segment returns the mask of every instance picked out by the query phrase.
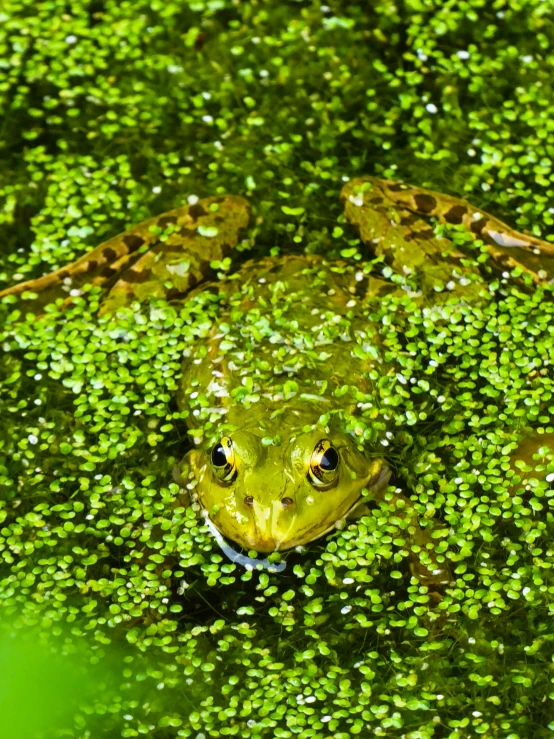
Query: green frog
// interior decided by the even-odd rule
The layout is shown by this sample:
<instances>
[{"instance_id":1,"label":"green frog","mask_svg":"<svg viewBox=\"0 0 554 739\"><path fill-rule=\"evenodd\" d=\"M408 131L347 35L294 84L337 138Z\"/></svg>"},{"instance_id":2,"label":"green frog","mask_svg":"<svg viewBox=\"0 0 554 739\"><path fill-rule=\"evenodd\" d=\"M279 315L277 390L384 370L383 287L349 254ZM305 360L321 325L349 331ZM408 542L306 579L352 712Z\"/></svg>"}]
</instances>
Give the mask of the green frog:
<instances>
[{"instance_id":1,"label":"green frog","mask_svg":"<svg viewBox=\"0 0 554 739\"><path fill-rule=\"evenodd\" d=\"M345 415L355 419L360 390L365 398L380 375L394 370L383 361L378 330L369 317L368 305L386 294L408 288L364 270L358 262L305 254L272 256L246 261L237 271L214 281L211 264L220 262L238 245L249 221L249 203L242 197L227 195L201 199L128 229L59 271L6 289L0 296L19 295L46 305L63 285L68 302L87 284L110 287L99 309L102 315L153 297L182 301L203 298L217 302L218 314L206 337L192 345L184 357L177 401L180 407L189 409L191 425L208 429L203 436L192 430L194 445L173 472L181 488L180 504L197 500L215 536L232 559L251 566L261 561L232 550L223 537L245 549L265 553L301 547L367 512L368 501L392 501L406 532L406 543L417 578L433 586L448 581L448 569L434 554L433 526L420 527L411 501L388 485L391 474L386 458L383 429L361 429L344 423ZM501 272L518 266L533 284L546 279L539 260L554 253L554 245L516 231L466 201L413 186L371 177L350 180L340 192L347 220L357 227L362 242L398 274L413 276L419 287L410 294L419 301L476 300L487 288L486 278L451 241L436 235L426 217L464 226L469 234L483 241Z\"/></svg>"}]
</instances>

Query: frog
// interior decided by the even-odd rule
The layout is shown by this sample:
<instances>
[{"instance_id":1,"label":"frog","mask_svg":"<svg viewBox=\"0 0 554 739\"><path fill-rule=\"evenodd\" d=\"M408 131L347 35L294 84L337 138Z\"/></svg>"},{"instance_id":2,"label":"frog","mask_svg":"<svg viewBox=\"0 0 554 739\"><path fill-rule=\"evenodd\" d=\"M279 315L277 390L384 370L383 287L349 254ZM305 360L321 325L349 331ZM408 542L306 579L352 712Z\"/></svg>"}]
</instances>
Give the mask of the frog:
<instances>
[{"instance_id":1,"label":"frog","mask_svg":"<svg viewBox=\"0 0 554 739\"><path fill-rule=\"evenodd\" d=\"M252 218L250 204L243 196L230 194L189 199L189 203L127 229L71 263L47 275L11 286L0 293L0 298L19 298L39 311L63 291L62 307L81 294L85 284L106 288L98 313L103 316L159 298L175 304L201 299L217 300L218 314L205 336L185 351L176 399L179 409L189 409L188 424L204 419L211 432L203 437L193 431L191 447L176 465L172 476L179 486L178 505L196 504L227 556L245 566L260 564L278 572L281 566L251 555L304 551L307 546L368 512L372 504L392 504L405 536L405 545L413 575L431 588L441 588L450 578L447 562L435 555L437 536L445 526L433 519L422 526L411 499L390 483L392 471L379 436L360 439L357 428L345 428L344 415L355 416L358 403L356 389L369 393L376 377L392 370L382 358L379 330L369 317L368 306L386 295L408 289L380 273L361 270L359 261L308 253L270 254L246 260L232 272L214 276L214 267L236 252ZM459 227L483 243L501 274L516 267L532 287L548 279L542 264L554 255L554 244L516 230L463 199L408 184L367 175L347 180L340 193L345 219L353 225L367 254L389 266L393 273L417 278L417 289L410 293L414 300L430 304L446 300L479 301L488 279L457 245L434 229L428 220Z\"/></svg>"}]
</instances>

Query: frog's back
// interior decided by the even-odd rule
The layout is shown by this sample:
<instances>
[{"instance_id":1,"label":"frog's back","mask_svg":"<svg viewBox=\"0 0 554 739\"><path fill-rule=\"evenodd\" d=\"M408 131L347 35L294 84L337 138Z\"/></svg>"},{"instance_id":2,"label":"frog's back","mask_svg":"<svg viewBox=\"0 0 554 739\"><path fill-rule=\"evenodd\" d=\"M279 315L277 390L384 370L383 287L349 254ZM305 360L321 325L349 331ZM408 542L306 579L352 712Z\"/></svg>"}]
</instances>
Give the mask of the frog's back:
<instances>
[{"instance_id":1,"label":"frog's back","mask_svg":"<svg viewBox=\"0 0 554 739\"><path fill-rule=\"evenodd\" d=\"M345 399L340 396L340 388L348 384L361 385L369 367L377 360L377 332L363 315L363 301L368 283L354 263L328 260L318 255L292 255L247 262L236 274L218 283L202 288L216 290L222 295L218 318L212 325L207 338L193 349L184 364L180 396L181 405L194 409L192 414L205 419L207 414L240 428L275 435L280 427L301 427L316 422L322 414L344 407ZM363 345L369 360L354 350L356 345Z\"/></svg>"}]
</instances>

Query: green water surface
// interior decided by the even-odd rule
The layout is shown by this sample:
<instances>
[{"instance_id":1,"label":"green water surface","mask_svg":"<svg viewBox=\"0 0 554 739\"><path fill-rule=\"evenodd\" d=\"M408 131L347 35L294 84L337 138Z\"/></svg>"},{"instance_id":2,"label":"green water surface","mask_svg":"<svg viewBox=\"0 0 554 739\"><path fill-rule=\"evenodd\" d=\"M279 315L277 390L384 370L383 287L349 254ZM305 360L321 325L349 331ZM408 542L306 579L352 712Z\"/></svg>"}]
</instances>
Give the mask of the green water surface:
<instances>
[{"instance_id":1,"label":"green water surface","mask_svg":"<svg viewBox=\"0 0 554 739\"><path fill-rule=\"evenodd\" d=\"M175 509L171 467L189 445L186 427L173 399L182 353L195 337L183 312L162 305L100 323L95 314L99 293L89 293L61 314L47 314L37 322L8 301L0 314L0 730L2 739L134 737L392 738L549 737L554 733L554 634L553 461L546 445L528 467L510 468L509 458L522 437L553 433L554 306L550 286L534 290L491 277L490 304L437 309L395 299L381 301L373 314L390 359L398 363L398 378L379 389L393 420L390 453L398 484L422 514L440 519L449 527L436 544L452 566L453 582L437 605L411 575L402 546L402 525L386 507L288 558L285 573L248 572L226 560L194 509ZM133 224L197 197L229 192L248 196L254 208L254 224L238 255L303 251L368 260L342 214L337 194L346 179L366 174L401 180L460 196L543 239L554 233L554 6L551 0L373 0L369 2L228 0L74 0L4 0L0 8L0 288L54 270ZM477 244L470 258L486 261Z\"/></svg>"}]
</instances>

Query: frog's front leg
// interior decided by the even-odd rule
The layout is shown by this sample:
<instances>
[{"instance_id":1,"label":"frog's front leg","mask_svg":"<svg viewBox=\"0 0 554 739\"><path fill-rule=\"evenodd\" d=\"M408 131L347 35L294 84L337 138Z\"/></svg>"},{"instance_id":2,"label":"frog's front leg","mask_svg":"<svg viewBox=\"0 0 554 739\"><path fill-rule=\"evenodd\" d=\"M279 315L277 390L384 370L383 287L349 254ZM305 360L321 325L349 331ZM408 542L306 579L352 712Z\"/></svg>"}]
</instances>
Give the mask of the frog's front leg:
<instances>
[{"instance_id":1,"label":"frog's front leg","mask_svg":"<svg viewBox=\"0 0 554 739\"><path fill-rule=\"evenodd\" d=\"M405 535L404 549L408 554L411 572L424 585L428 586L430 591L436 591L448 583L450 579L449 569L444 562L439 564L436 553L437 539L433 538L433 533L437 528L437 526L422 528L419 523L420 518L415 510L411 501L405 496L397 492L391 492L386 487L372 497L372 502L385 503L389 506L393 504L395 509L391 519L391 524L396 521ZM371 515L371 511L367 503L355 508L351 515L352 518L358 518L364 515Z\"/></svg>"},{"instance_id":2,"label":"frog's front leg","mask_svg":"<svg viewBox=\"0 0 554 739\"><path fill-rule=\"evenodd\" d=\"M211 261L221 261L238 242L241 230L247 226L249 218L249 206L246 200L237 196L226 195L206 198L190 205L175 209L139 224L105 242L73 263L37 279L20 283L0 292L0 298L10 295L20 296L29 293L34 296L26 300L25 307L36 311L61 296L70 299L86 284L102 286L115 282L101 308L101 312L110 312L137 299L142 300L152 297L172 297L183 294L206 277Z\"/></svg>"}]
</instances>

